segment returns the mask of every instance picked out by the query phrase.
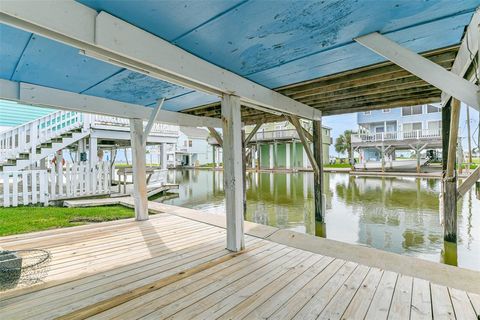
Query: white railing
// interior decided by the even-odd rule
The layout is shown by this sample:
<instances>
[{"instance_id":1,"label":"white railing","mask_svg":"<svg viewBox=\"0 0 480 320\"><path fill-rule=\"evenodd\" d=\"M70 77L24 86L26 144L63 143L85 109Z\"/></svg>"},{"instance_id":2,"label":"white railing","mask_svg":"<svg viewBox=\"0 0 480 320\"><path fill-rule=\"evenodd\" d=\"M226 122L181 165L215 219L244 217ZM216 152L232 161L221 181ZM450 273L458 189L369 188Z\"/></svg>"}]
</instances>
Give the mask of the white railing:
<instances>
[{"instance_id":1,"label":"white railing","mask_svg":"<svg viewBox=\"0 0 480 320\"><path fill-rule=\"evenodd\" d=\"M267 131L257 132L252 139L252 141L263 141L267 140L286 139L298 139L299 137L297 131L294 129L286 129L284 130L277 130Z\"/></svg>"},{"instance_id":2,"label":"white railing","mask_svg":"<svg viewBox=\"0 0 480 320\"><path fill-rule=\"evenodd\" d=\"M0 175L1 181L0 187L2 187L0 206L6 207L22 205L36 204L40 203L44 204L48 203L48 195L47 174L47 170L31 170L27 171L4 172Z\"/></svg>"},{"instance_id":3,"label":"white railing","mask_svg":"<svg viewBox=\"0 0 480 320\"><path fill-rule=\"evenodd\" d=\"M399 131L376 133L366 133L352 134L352 143L367 142L387 141L402 140L413 140L424 139L441 138L441 129L422 129L424 130L403 131Z\"/></svg>"},{"instance_id":4,"label":"white railing","mask_svg":"<svg viewBox=\"0 0 480 320\"><path fill-rule=\"evenodd\" d=\"M68 162L62 170L62 174L59 174L53 166L51 169L48 177L49 197L50 200L54 200L65 199L75 197L92 196L106 194L110 193L110 170L108 162L100 162L91 168L86 162L80 162L79 164L75 163L71 166Z\"/></svg>"},{"instance_id":5,"label":"white railing","mask_svg":"<svg viewBox=\"0 0 480 320\"><path fill-rule=\"evenodd\" d=\"M130 128L130 124L129 119L99 115L91 115L90 121L92 126L98 125L109 126L121 127ZM152 126L151 134L172 135L178 136L179 132L179 128L178 126L159 123L154 123L153 128ZM143 123L146 125L146 122Z\"/></svg>"},{"instance_id":6,"label":"white railing","mask_svg":"<svg viewBox=\"0 0 480 320\"><path fill-rule=\"evenodd\" d=\"M37 145L48 141L53 138L58 136L82 125L82 114L74 112L62 111L58 111L21 125L4 132L0 133L0 163L9 158L15 157L20 153L25 153L34 151Z\"/></svg>"},{"instance_id":7,"label":"white railing","mask_svg":"<svg viewBox=\"0 0 480 320\"><path fill-rule=\"evenodd\" d=\"M0 186L2 190L0 193L0 207L15 207L19 205L40 204L48 205L49 201L79 197L101 195L110 193L110 171L108 162L101 162L91 168L85 163L70 165L67 163L60 175L54 167L49 170L32 170L5 172L0 175Z\"/></svg>"}]
</instances>

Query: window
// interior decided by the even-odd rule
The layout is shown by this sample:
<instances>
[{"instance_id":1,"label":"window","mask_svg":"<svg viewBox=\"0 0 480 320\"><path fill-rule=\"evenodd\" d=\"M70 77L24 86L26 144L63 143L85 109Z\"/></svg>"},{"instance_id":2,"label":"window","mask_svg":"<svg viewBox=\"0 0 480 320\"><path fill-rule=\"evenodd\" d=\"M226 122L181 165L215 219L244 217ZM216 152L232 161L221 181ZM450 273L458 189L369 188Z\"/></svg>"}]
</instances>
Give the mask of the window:
<instances>
[{"instance_id":1,"label":"window","mask_svg":"<svg viewBox=\"0 0 480 320\"><path fill-rule=\"evenodd\" d=\"M389 113L390 111L390 109L383 109L383 113Z\"/></svg>"},{"instance_id":2,"label":"window","mask_svg":"<svg viewBox=\"0 0 480 320\"><path fill-rule=\"evenodd\" d=\"M440 108L432 105L427 105L427 113L433 113L440 112L441 110Z\"/></svg>"},{"instance_id":3,"label":"window","mask_svg":"<svg viewBox=\"0 0 480 320\"><path fill-rule=\"evenodd\" d=\"M441 124L442 124L441 120L437 120L439 121L429 121L427 125L427 126L430 131L435 130L441 130L442 126Z\"/></svg>"},{"instance_id":4,"label":"window","mask_svg":"<svg viewBox=\"0 0 480 320\"><path fill-rule=\"evenodd\" d=\"M366 111L365 110L364 115L370 115L371 113L371 111Z\"/></svg>"},{"instance_id":5,"label":"window","mask_svg":"<svg viewBox=\"0 0 480 320\"><path fill-rule=\"evenodd\" d=\"M403 124L403 131L406 132L410 132L418 130L422 130L422 124L421 122L418 122L414 123L407 123Z\"/></svg>"},{"instance_id":6,"label":"window","mask_svg":"<svg viewBox=\"0 0 480 320\"><path fill-rule=\"evenodd\" d=\"M422 105L417 105L419 106L403 107L402 108L402 116L417 115L422 114Z\"/></svg>"},{"instance_id":7,"label":"window","mask_svg":"<svg viewBox=\"0 0 480 320\"><path fill-rule=\"evenodd\" d=\"M193 143L193 141L191 140L189 140L189 147L192 147Z\"/></svg>"}]
</instances>

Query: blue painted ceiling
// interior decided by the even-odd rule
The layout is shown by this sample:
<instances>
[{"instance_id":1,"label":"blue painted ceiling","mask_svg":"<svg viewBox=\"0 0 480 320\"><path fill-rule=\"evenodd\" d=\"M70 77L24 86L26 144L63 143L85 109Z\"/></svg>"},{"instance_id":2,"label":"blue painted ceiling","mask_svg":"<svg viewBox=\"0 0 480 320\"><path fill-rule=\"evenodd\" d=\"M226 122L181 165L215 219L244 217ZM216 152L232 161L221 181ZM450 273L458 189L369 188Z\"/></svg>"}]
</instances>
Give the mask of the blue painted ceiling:
<instances>
[{"instance_id":1,"label":"blue painted ceiling","mask_svg":"<svg viewBox=\"0 0 480 320\"><path fill-rule=\"evenodd\" d=\"M377 31L417 52L427 51L459 43L464 30L480 0L384 0L264 1L259 0L241 1L214 0L186 1L165 0L161 1L93 0L78 1L98 11L105 11L158 36L206 60L270 88L274 88L376 63L384 59L352 41L354 37ZM81 55L77 49L4 25L0 25L0 78L32 83L65 90L150 106L160 97L168 98L164 108L176 111L216 101L216 97L174 85Z\"/></svg>"}]
</instances>

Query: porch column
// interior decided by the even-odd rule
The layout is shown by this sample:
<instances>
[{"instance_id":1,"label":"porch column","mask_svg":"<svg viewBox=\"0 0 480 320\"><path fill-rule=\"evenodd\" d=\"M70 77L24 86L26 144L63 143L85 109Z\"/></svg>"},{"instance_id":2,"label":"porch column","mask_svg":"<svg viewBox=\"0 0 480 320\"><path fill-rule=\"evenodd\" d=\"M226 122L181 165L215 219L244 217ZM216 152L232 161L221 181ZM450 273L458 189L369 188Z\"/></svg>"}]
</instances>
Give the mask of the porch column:
<instances>
[{"instance_id":1,"label":"porch column","mask_svg":"<svg viewBox=\"0 0 480 320\"><path fill-rule=\"evenodd\" d=\"M217 165L216 162L216 146L214 145L212 145L212 154L213 152L212 157L213 169L215 169Z\"/></svg>"},{"instance_id":2,"label":"porch column","mask_svg":"<svg viewBox=\"0 0 480 320\"><path fill-rule=\"evenodd\" d=\"M242 139L241 107L239 97L228 95L224 95L221 104L221 110L223 125L223 153L224 175L224 189L226 201L227 250L238 251L243 250L245 245L244 238L244 217L243 188L244 182L243 178Z\"/></svg>"},{"instance_id":3,"label":"porch column","mask_svg":"<svg viewBox=\"0 0 480 320\"><path fill-rule=\"evenodd\" d=\"M89 162L91 167L93 167L97 164L98 160L98 155L97 138L95 137L90 136L89 141Z\"/></svg>"},{"instance_id":4,"label":"porch column","mask_svg":"<svg viewBox=\"0 0 480 320\"><path fill-rule=\"evenodd\" d=\"M161 169L167 169L167 145L166 143L162 143L161 146Z\"/></svg>"},{"instance_id":5,"label":"porch column","mask_svg":"<svg viewBox=\"0 0 480 320\"><path fill-rule=\"evenodd\" d=\"M269 144L269 169L273 169L274 167L274 148L273 144Z\"/></svg>"},{"instance_id":6,"label":"porch column","mask_svg":"<svg viewBox=\"0 0 480 320\"><path fill-rule=\"evenodd\" d=\"M141 119L130 119L130 129L132 152L132 160L133 176L134 190L133 194L134 200L135 218L137 221L148 220L148 201L147 194L146 171L146 137L144 137L143 122Z\"/></svg>"},{"instance_id":7,"label":"porch column","mask_svg":"<svg viewBox=\"0 0 480 320\"><path fill-rule=\"evenodd\" d=\"M292 143L292 166L291 166L295 171L296 165L296 161L297 155L296 144L295 139Z\"/></svg>"},{"instance_id":8,"label":"porch column","mask_svg":"<svg viewBox=\"0 0 480 320\"><path fill-rule=\"evenodd\" d=\"M315 210L315 220L318 222L325 223L326 201L324 192L323 177L323 148L322 125L321 120L313 120L313 152L316 164L318 168L318 172L314 169L314 188Z\"/></svg>"},{"instance_id":9,"label":"porch column","mask_svg":"<svg viewBox=\"0 0 480 320\"><path fill-rule=\"evenodd\" d=\"M302 152L302 158L303 162L302 167L305 169L309 168L308 167L308 160L306 152L305 147L303 147Z\"/></svg>"},{"instance_id":10,"label":"porch column","mask_svg":"<svg viewBox=\"0 0 480 320\"><path fill-rule=\"evenodd\" d=\"M257 153L256 146L254 145L252 145L251 150L251 163L252 169L255 169L256 167L256 151Z\"/></svg>"},{"instance_id":11,"label":"porch column","mask_svg":"<svg viewBox=\"0 0 480 320\"><path fill-rule=\"evenodd\" d=\"M290 157L290 145L288 142L285 147L286 149L286 169L290 169L291 168Z\"/></svg>"}]
</instances>

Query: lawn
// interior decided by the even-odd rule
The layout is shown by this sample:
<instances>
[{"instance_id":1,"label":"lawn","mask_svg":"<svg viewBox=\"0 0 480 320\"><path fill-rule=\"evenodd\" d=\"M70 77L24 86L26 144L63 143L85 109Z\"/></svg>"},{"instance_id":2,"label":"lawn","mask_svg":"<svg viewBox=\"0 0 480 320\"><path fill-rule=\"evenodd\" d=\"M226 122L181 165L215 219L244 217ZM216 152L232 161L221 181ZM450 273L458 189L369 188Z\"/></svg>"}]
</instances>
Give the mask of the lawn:
<instances>
[{"instance_id":1,"label":"lawn","mask_svg":"<svg viewBox=\"0 0 480 320\"><path fill-rule=\"evenodd\" d=\"M324 167L327 168L351 168L351 165L348 163L336 163L334 164L325 164Z\"/></svg>"},{"instance_id":2,"label":"lawn","mask_svg":"<svg viewBox=\"0 0 480 320\"><path fill-rule=\"evenodd\" d=\"M31 232L66 227L76 226L94 222L101 222L129 218L135 217L132 209L121 206L110 206L79 208L53 207L36 207L24 206L26 207L4 208L0 208L0 236L4 236Z\"/></svg>"}]
</instances>

